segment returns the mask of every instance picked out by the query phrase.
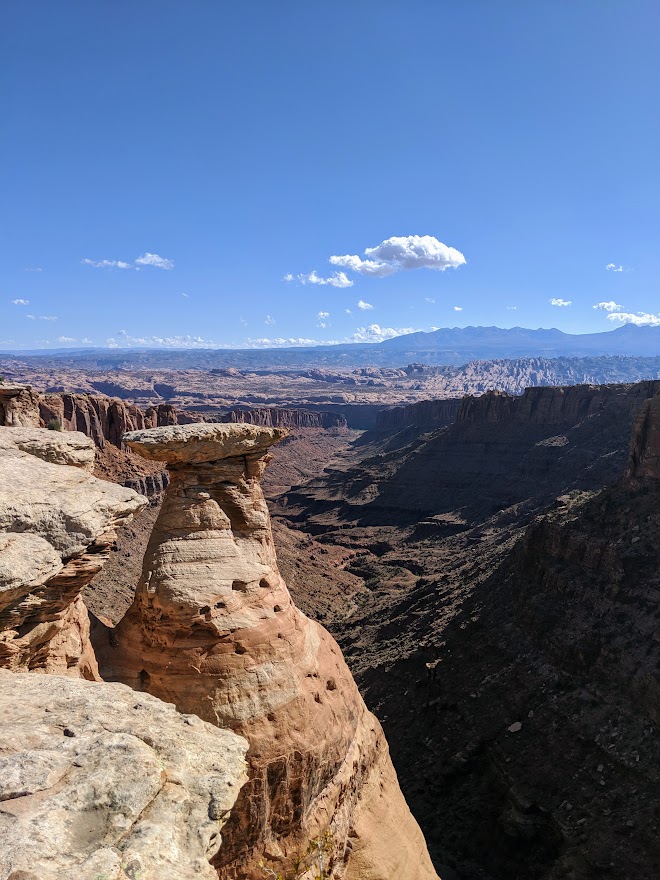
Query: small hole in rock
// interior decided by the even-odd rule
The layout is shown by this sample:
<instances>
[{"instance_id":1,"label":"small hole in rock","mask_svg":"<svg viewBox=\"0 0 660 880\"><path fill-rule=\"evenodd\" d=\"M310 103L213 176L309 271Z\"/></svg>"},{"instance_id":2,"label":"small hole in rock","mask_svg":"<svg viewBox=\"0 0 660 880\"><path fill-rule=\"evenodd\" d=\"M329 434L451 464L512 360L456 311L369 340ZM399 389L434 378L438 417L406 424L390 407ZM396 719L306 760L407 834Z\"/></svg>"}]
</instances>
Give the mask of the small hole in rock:
<instances>
[{"instance_id":1,"label":"small hole in rock","mask_svg":"<svg viewBox=\"0 0 660 880\"><path fill-rule=\"evenodd\" d=\"M283 610L281 606L279 605L275 605L273 610L274 610L275 613L280 612Z\"/></svg>"},{"instance_id":2,"label":"small hole in rock","mask_svg":"<svg viewBox=\"0 0 660 880\"><path fill-rule=\"evenodd\" d=\"M210 606L207 605L200 608L199 609L199 614L201 615L205 615L209 613L211 609Z\"/></svg>"},{"instance_id":3,"label":"small hole in rock","mask_svg":"<svg viewBox=\"0 0 660 880\"><path fill-rule=\"evenodd\" d=\"M216 603L214 607L217 609L222 609L227 607L225 602L221 601L217 603Z\"/></svg>"},{"instance_id":4,"label":"small hole in rock","mask_svg":"<svg viewBox=\"0 0 660 880\"><path fill-rule=\"evenodd\" d=\"M247 590L247 583L242 581L237 580L232 582L232 590L244 592L248 591Z\"/></svg>"},{"instance_id":5,"label":"small hole in rock","mask_svg":"<svg viewBox=\"0 0 660 880\"><path fill-rule=\"evenodd\" d=\"M235 643L235 653L240 654L245 654L247 649L243 646L237 643L236 645Z\"/></svg>"},{"instance_id":6,"label":"small hole in rock","mask_svg":"<svg viewBox=\"0 0 660 880\"><path fill-rule=\"evenodd\" d=\"M263 579L259 581L259 587L263 589L267 589L270 588L270 585L268 581L269 580Z\"/></svg>"}]
</instances>

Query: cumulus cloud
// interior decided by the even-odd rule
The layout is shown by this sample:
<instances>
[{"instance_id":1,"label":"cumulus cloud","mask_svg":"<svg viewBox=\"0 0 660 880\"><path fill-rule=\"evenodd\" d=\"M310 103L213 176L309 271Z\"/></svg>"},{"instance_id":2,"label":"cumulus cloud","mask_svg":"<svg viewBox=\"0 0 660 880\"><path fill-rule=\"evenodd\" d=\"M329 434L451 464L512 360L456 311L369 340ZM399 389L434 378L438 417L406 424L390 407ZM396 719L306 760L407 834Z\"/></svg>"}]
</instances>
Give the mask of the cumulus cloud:
<instances>
[{"instance_id":1,"label":"cumulus cloud","mask_svg":"<svg viewBox=\"0 0 660 880\"><path fill-rule=\"evenodd\" d=\"M317 318L319 322L318 327L325 328L329 326L329 321L330 313L327 311L319 311L317 314Z\"/></svg>"},{"instance_id":2,"label":"cumulus cloud","mask_svg":"<svg viewBox=\"0 0 660 880\"><path fill-rule=\"evenodd\" d=\"M198 336L187 335L163 336L154 335L137 337L132 335L127 330L120 330L112 337L106 339L106 345L111 348L130 347L180 348L187 349L199 348L206 349L219 347L216 343Z\"/></svg>"},{"instance_id":3,"label":"cumulus cloud","mask_svg":"<svg viewBox=\"0 0 660 880\"><path fill-rule=\"evenodd\" d=\"M364 258L357 255L333 255L328 259L331 264L365 276L385 277L401 271L422 268L444 271L448 268L455 268L466 263L464 255L453 247L449 247L432 236L393 236L376 246L364 249Z\"/></svg>"},{"instance_id":4,"label":"cumulus cloud","mask_svg":"<svg viewBox=\"0 0 660 880\"><path fill-rule=\"evenodd\" d=\"M426 296L425 301L430 304L435 304L436 301L435 298L431 297L427 297Z\"/></svg>"},{"instance_id":5,"label":"cumulus cloud","mask_svg":"<svg viewBox=\"0 0 660 880\"><path fill-rule=\"evenodd\" d=\"M369 310L373 310L374 306L371 304L362 300L359 300L357 304L358 309L362 310L363 311Z\"/></svg>"},{"instance_id":6,"label":"cumulus cloud","mask_svg":"<svg viewBox=\"0 0 660 880\"><path fill-rule=\"evenodd\" d=\"M29 300L20 298L16 298L16 299L11 300L12 304L23 306L23 305L27 305L29 304Z\"/></svg>"},{"instance_id":7,"label":"cumulus cloud","mask_svg":"<svg viewBox=\"0 0 660 880\"><path fill-rule=\"evenodd\" d=\"M565 300L561 298L551 298L549 301L550 304L555 307L567 307L571 305L572 301Z\"/></svg>"},{"instance_id":8,"label":"cumulus cloud","mask_svg":"<svg viewBox=\"0 0 660 880\"><path fill-rule=\"evenodd\" d=\"M271 315L267 315L264 321L265 324L271 326L276 324L275 320Z\"/></svg>"},{"instance_id":9,"label":"cumulus cloud","mask_svg":"<svg viewBox=\"0 0 660 880\"><path fill-rule=\"evenodd\" d=\"M88 265L97 268L109 268L128 269L132 268L131 264L120 260L109 260L105 259L101 260L94 260L87 258L80 261L84 265Z\"/></svg>"},{"instance_id":10,"label":"cumulus cloud","mask_svg":"<svg viewBox=\"0 0 660 880\"><path fill-rule=\"evenodd\" d=\"M619 304L613 301L604 301L593 305L593 309L602 310L609 312L619 312L623 307Z\"/></svg>"},{"instance_id":11,"label":"cumulus cloud","mask_svg":"<svg viewBox=\"0 0 660 880\"><path fill-rule=\"evenodd\" d=\"M72 337L64 336L60 336L56 338L59 343L75 343L76 339Z\"/></svg>"},{"instance_id":12,"label":"cumulus cloud","mask_svg":"<svg viewBox=\"0 0 660 880\"><path fill-rule=\"evenodd\" d=\"M328 277L319 276L315 270L307 274L299 274L295 276L290 273L284 276L283 280L289 283L295 281L303 285L312 284L312 285L329 286L337 288L345 288L352 287L354 282L348 278L344 272L336 272Z\"/></svg>"},{"instance_id":13,"label":"cumulus cloud","mask_svg":"<svg viewBox=\"0 0 660 880\"><path fill-rule=\"evenodd\" d=\"M350 337L350 342L380 342L394 337L411 333L417 332L415 328L386 328L374 323L366 327L359 327Z\"/></svg>"},{"instance_id":14,"label":"cumulus cloud","mask_svg":"<svg viewBox=\"0 0 660 880\"><path fill-rule=\"evenodd\" d=\"M455 306L453 306L453 310L457 312L459 312L463 310L463 307Z\"/></svg>"},{"instance_id":15,"label":"cumulus cloud","mask_svg":"<svg viewBox=\"0 0 660 880\"><path fill-rule=\"evenodd\" d=\"M136 266L149 266L169 271L174 268L174 261L162 257L157 254L146 252L135 260Z\"/></svg>"},{"instance_id":16,"label":"cumulus cloud","mask_svg":"<svg viewBox=\"0 0 660 880\"><path fill-rule=\"evenodd\" d=\"M610 271L620 273L627 270L621 265L617 265L613 263L608 263L605 267L606 271Z\"/></svg>"},{"instance_id":17,"label":"cumulus cloud","mask_svg":"<svg viewBox=\"0 0 660 880\"><path fill-rule=\"evenodd\" d=\"M345 310L344 310L347 315L352 315L352 310L349 308L345 308Z\"/></svg>"},{"instance_id":18,"label":"cumulus cloud","mask_svg":"<svg viewBox=\"0 0 660 880\"><path fill-rule=\"evenodd\" d=\"M42 320L51 322L59 320L57 316L47 315L35 315L29 314L25 316L31 320Z\"/></svg>"},{"instance_id":19,"label":"cumulus cloud","mask_svg":"<svg viewBox=\"0 0 660 880\"><path fill-rule=\"evenodd\" d=\"M613 312L607 315L607 319L613 321L618 321L622 323L630 323L639 326L660 326L660 314L640 313L636 314L632 313Z\"/></svg>"}]
</instances>

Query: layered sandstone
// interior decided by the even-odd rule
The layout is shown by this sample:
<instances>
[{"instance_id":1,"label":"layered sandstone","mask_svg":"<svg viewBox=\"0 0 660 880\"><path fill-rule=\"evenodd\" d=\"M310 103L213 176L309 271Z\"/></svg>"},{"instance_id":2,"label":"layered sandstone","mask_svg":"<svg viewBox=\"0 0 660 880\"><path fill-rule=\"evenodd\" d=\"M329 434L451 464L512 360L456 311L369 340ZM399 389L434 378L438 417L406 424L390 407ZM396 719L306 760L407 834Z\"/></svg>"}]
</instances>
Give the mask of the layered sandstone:
<instances>
[{"instance_id":1,"label":"layered sandstone","mask_svg":"<svg viewBox=\"0 0 660 880\"><path fill-rule=\"evenodd\" d=\"M132 608L105 644L99 647L104 674L174 703L179 709L246 736L249 743L250 778L226 827L223 846L215 861L221 878L263 878L259 862L264 858L280 870L288 867L314 837L329 830L332 836L331 877L349 880L431 880L436 877L422 835L401 794L380 724L367 710L336 643L322 627L305 617L294 605L278 569L268 513L260 485L270 446L286 435L284 430L250 425L215 424L165 428L129 434L123 440L143 457L167 462L171 481L145 557L143 573Z\"/></svg>"},{"instance_id":2,"label":"layered sandstone","mask_svg":"<svg viewBox=\"0 0 660 880\"><path fill-rule=\"evenodd\" d=\"M338 429L345 430L349 426L345 417L338 413L320 411L316 412L300 408L293 409L269 407L270 408L236 408L223 415L222 422L243 423L272 427L331 429Z\"/></svg>"},{"instance_id":3,"label":"layered sandstone","mask_svg":"<svg viewBox=\"0 0 660 880\"><path fill-rule=\"evenodd\" d=\"M189 880L218 878L210 863L221 846L221 830L246 778L244 756L247 744L242 738L193 717L179 714L172 705L145 694L138 695L123 685L88 682L57 676L16 675L0 669L0 880Z\"/></svg>"},{"instance_id":4,"label":"layered sandstone","mask_svg":"<svg viewBox=\"0 0 660 880\"><path fill-rule=\"evenodd\" d=\"M0 426L9 427L38 427L40 423L39 418L39 395L28 386L16 385L7 385L0 383Z\"/></svg>"},{"instance_id":5,"label":"layered sandstone","mask_svg":"<svg viewBox=\"0 0 660 880\"><path fill-rule=\"evenodd\" d=\"M16 671L30 670L96 678L98 674L89 639L89 618L80 593L102 566L115 540L115 528L145 506L147 501L133 491L95 478L89 472L94 460L94 447L91 440L78 433L63 433L31 428L0 428L0 665Z\"/></svg>"}]
</instances>

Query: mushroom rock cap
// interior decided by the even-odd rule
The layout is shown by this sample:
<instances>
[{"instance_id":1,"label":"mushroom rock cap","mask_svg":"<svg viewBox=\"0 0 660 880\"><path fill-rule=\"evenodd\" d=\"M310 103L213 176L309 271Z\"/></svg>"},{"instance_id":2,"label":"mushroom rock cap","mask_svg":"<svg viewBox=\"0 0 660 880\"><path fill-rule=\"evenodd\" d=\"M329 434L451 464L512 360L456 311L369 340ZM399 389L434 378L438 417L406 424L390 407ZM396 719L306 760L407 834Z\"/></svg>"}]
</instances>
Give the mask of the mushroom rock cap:
<instances>
[{"instance_id":1,"label":"mushroom rock cap","mask_svg":"<svg viewBox=\"0 0 660 880\"><path fill-rule=\"evenodd\" d=\"M288 435L288 430L241 423L192 423L194 424L168 426L125 433L121 440L134 451L149 460L165 461L169 464L200 463L257 453L262 453Z\"/></svg>"}]
</instances>

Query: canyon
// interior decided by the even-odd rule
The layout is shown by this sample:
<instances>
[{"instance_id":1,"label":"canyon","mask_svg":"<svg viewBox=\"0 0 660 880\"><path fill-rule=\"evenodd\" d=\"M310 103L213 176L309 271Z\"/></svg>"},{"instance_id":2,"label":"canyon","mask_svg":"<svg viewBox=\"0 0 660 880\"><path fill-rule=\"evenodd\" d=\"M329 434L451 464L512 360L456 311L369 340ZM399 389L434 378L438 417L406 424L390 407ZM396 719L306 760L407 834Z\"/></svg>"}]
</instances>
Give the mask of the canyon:
<instances>
[{"instance_id":1,"label":"canyon","mask_svg":"<svg viewBox=\"0 0 660 880\"><path fill-rule=\"evenodd\" d=\"M393 869L386 843L376 845L386 860L373 868L366 840L389 821L361 807L359 793L345 786L335 758L324 769L330 784L322 791L301 787L298 761L319 763L301 729L277 709L278 671L263 672L258 684L245 676L275 642L280 662L300 671L295 699L306 717L332 717L315 746L329 756L349 750L349 738L368 757L360 790L370 792L369 773L380 773L396 807L397 822L419 822L438 875L459 880L650 878L657 876L659 726L657 608L657 500L660 454L660 381L533 388L514 396L499 390L454 398L410 400L373 407L361 431L350 426L357 413L330 406L325 424L314 417L324 410L306 405L185 411L153 401L129 419L133 403L115 399L113 420L99 419L103 441L92 450L97 474L119 483L151 479L150 500L119 533L106 563L80 594L93 613L91 639L102 674L174 704L185 716L204 694L203 723L220 723L251 743L247 755L249 782L243 785L212 860L223 877L251 876L264 852L273 867L319 830L318 814L330 815L336 789L357 824L357 838L337 821L335 866L354 878L369 877L372 870L407 877L433 869L416 854L415 866ZM222 447L228 428L280 441L209 465L203 461L168 461L178 432L209 432ZM300 646L321 623L333 635L349 667L331 650L329 634L311 655ZM81 395L77 410L111 411L100 395ZM310 823L299 838L291 818L304 802ZM170 679L161 652L180 644ZM240 575L206 577L201 571L222 571L230 558ZM122 444L112 420L135 432ZM409 851L388 831L394 849L406 860ZM302 672L315 655L320 679ZM383 726L365 731L369 709ZM146 437L162 435L145 458ZM352 721L334 701L346 696ZM163 424L148 431L162 404ZM170 525L181 516L188 524L183 532ZM269 512L257 487L262 475ZM251 694L246 703L232 701L242 691ZM420 831L404 835L423 842Z\"/></svg>"}]
</instances>

